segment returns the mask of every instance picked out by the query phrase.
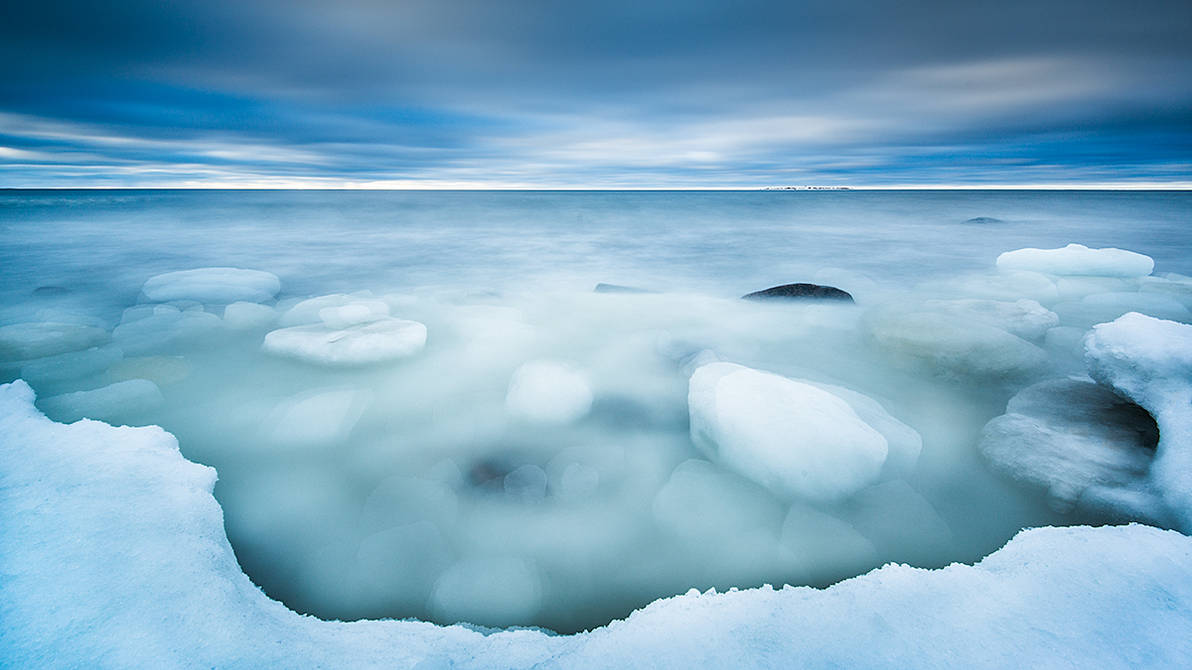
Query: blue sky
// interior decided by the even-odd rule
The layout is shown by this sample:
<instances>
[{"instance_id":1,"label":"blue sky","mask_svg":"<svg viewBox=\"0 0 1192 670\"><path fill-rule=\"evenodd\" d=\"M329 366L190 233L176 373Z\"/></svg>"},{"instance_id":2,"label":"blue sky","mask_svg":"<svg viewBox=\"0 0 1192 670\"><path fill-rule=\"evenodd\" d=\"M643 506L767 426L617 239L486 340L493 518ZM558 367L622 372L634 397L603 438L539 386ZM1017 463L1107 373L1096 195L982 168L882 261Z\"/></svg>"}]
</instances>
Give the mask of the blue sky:
<instances>
[{"instance_id":1,"label":"blue sky","mask_svg":"<svg viewBox=\"0 0 1192 670\"><path fill-rule=\"evenodd\" d=\"M340 0L25 2L9 1L0 12L0 187L141 186L688 188L784 185L1192 185L1192 3L1181 1L811 2L609 0L603 3L472 0Z\"/></svg>"}]
</instances>

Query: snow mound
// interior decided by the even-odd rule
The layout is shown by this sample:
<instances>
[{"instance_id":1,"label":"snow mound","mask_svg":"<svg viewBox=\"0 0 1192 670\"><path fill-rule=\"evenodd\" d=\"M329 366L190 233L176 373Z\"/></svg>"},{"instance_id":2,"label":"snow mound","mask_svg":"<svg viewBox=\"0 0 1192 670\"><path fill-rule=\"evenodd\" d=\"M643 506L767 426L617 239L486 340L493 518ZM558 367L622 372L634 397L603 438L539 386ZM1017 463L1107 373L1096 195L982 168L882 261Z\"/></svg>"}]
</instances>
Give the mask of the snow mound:
<instances>
[{"instance_id":1,"label":"snow mound","mask_svg":"<svg viewBox=\"0 0 1192 670\"><path fill-rule=\"evenodd\" d=\"M1155 453L1154 444L1158 437L1153 420L1140 408L1093 381L1076 379L1061 379L1042 382L1026 388L1011 399L1004 415L994 418L985 426L979 448L995 469L1014 479L1046 490L1053 507L1065 512L1078 505L1110 511L1127 517L1162 521L1166 515L1163 503L1149 485L1148 474Z\"/></svg>"},{"instance_id":2,"label":"snow mound","mask_svg":"<svg viewBox=\"0 0 1192 670\"><path fill-rule=\"evenodd\" d=\"M731 363L718 362L699 367L689 380L689 407L692 439L709 457L785 498L801 498L818 502L843 499L877 479L888 456L887 438L864 421L844 399L815 386Z\"/></svg>"},{"instance_id":3,"label":"snow mound","mask_svg":"<svg viewBox=\"0 0 1192 670\"><path fill-rule=\"evenodd\" d=\"M1158 425L1160 437L1151 471L1151 479L1176 517L1179 527L1192 532L1192 326L1129 312L1111 323L1098 324L1085 340L1086 358L1090 375L1099 382L1111 387L1147 410Z\"/></svg>"},{"instance_id":4,"label":"snow mound","mask_svg":"<svg viewBox=\"0 0 1192 670\"><path fill-rule=\"evenodd\" d=\"M0 361L21 361L51 356L90 348L106 343L109 339L108 333L103 329L93 326L68 323L46 322L30 322L0 326Z\"/></svg>"},{"instance_id":5,"label":"snow mound","mask_svg":"<svg viewBox=\"0 0 1192 670\"><path fill-rule=\"evenodd\" d=\"M510 414L520 419L539 423L558 424L570 423L587 415L591 408L593 396L587 377L583 373L563 364L551 361L532 361L521 366L513 373L506 396L506 407Z\"/></svg>"},{"instance_id":6,"label":"snow mound","mask_svg":"<svg viewBox=\"0 0 1192 670\"><path fill-rule=\"evenodd\" d=\"M320 365L335 366L353 366L388 362L414 355L424 348L427 336L426 326L418 322L392 318L385 318L374 322L341 328L324 325L297 326L270 331L265 337L261 349L267 353Z\"/></svg>"},{"instance_id":7,"label":"snow mound","mask_svg":"<svg viewBox=\"0 0 1192 670\"><path fill-rule=\"evenodd\" d=\"M1065 247L1056 249L1027 248L1006 252L998 256L996 263L999 269L1034 271L1054 275L1069 275L1115 277L1139 277L1149 275L1154 267L1154 261L1148 256L1116 248L1091 249L1081 244L1070 244Z\"/></svg>"},{"instance_id":8,"label":"snow mound","mask_svg":"<svg viewBox=\"0 0 1192 670\"><path fill-rule=\"evenodd\" d=\"M281 289L280 279L270 272L224 267L212 267L164 273L146 280L141 292L152 302L167 302L177 300L194 300L202 303L217 304L228 304L240 301L259 303L272 300Z\"/></svg>"},{"instance_id":9,"label":"snow mound","mask_svg":"<svg viewBox=\"0 0 1192 670\"><path fill-rule=\"evenodd\" d=\"M1054 665L1057 658L1076 668L1180 667L1192 651L1192 538L1146 526L1046 528L1025 531L980 563L927 571L894 564L828 588L749 589L720 594L692 592L659 601L610 626L574 636L554 636L528 629L485 634L462 626L441 627L414 621L327 622L294 613L266 597L241 571L224 532L222 511L212 495L215 471L183 459L172 436L158 428L116 428L89 420L69 425L52 423L33 408L33 392L23 381L0 386L0 572L0 655L13 667L324 667L328 668L731 667L840 667L995 668ZM529 577L515 584L519 603L532 602L533 587ZM521 567L496 565L486 573L526 578ZM444 607L454 603L454 584L444 580L438 598ZM460 584L476 578L465 566L458 569ZM509 586L483 584L490 596Z\"/></svg>"}]
</instances>

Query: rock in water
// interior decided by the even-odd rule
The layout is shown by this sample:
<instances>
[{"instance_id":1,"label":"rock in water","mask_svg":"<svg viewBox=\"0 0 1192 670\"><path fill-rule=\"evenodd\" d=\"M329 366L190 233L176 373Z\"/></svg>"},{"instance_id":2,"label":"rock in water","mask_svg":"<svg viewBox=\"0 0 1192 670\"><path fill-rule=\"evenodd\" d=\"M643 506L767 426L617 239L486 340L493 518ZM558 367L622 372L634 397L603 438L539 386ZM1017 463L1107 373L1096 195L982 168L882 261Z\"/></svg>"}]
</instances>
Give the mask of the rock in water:
<instances>
[{"instance_id":1,"label":"rock in water","mask_svg":"<svg viewBox=\"0 0 1192 670\"><path fill-rule=\"evenodd\" d=\"M966 220L964 223L971 224L998 224L1005 223L1005 221L994 217L982 216L978 216Z\"/></svg>"},{"instance_id":2,"label":"rock in water","mask_svg":"<svg viewBox=\"0 0 1192 670\"><path fill-rule=\"evenodd\" d=\"M781 376L730 363L716 362L698 368L689 381L689 406L692 440L711 458L780 496L826 502L844 499L878 479L889 452L886 437L862 420L846 401L828 391Z\"/></svg>"},{"instance_id":3,"label":"rock in water","mask_svg":"<svg viewBox=\"0 0 1192 670\"><path fill-rule=\"evenodd\" d=\"M618 293L641 294L655 293L652 291L636 287L605 283L597 283L593 290L595 293Z\"/></svg>"},{"instance_id":4,"label":"rock in water","mask_svg":"<svg viewBox=\"0 0 1192 670\"><path fill-rule=\"evenodd\" d=\"M273 299L280 290L280 280L276 275L264 271L222 267L212 267L166 273L152 277L142 286L142 293L152 302L166 302L176 300L195 300L202 303L225 304L241 301L258 303Z\"/></svg>"},{"instance_id":5,"label":"rock in water","mask_svg":"<svg viewBox=\"0 0 1192 670\"><path fill-rule=\"evenodd\" d=\"M848 302L854 302L853 297L847 292L835 287L808 283L794 283L772 287L767 289L746 294L741 298L751 300L768 300L809 299Z\"/></svg>"}]
</instances>

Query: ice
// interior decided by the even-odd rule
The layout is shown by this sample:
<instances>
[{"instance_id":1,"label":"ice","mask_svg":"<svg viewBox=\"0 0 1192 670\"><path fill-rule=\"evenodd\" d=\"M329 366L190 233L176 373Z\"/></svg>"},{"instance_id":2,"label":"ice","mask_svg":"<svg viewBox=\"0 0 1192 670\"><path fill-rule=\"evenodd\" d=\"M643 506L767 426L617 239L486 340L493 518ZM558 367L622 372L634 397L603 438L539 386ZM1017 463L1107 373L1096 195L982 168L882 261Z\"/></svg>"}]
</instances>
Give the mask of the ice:
<instances>
[{"instance_id":1,"label":"ice","mask_svg":"<svg viewBox=\"0 0 1192 670\"><path fill-rule=\"evenodd\" d=\"M334 328L344 328L360 324L370 323L388 317L390 313L389 305L384 300L356 300L343 305L322 307L318 313L320 319L328 326Z\"/></svg>"},{"instance_id":2,"label":"ice","mask_svg":"<svg viewBox=\"0 0 1192 670\"><path fill-rule=\"evenodd\" d=\"M1166 516L1162 503L1149 484L1148 477L1158 435L1154 422L1145 411L1091 380L1059 379L1039 383L1022 390L1009 401L1005 414L990 421L984 429L980 446L981 452L997 470L1012 478L1045 490L1056 509L1067 511L1078 505L1107 509L1122 516L1161 522Z\"/></svg>"},{"instance_id":3,"label":"ice","mask_svg":"<svg viewBox=\"0 0 1192 670\"><path fill-rule=\"evenodd\" d=\"M370 402L366 393L349 388L345 389L323 389L307 391L285 400L274 409L266 422L268 439L271 443L289 449L310 449L337 445L345 441Z\"/></svg>"},{"instance_id":4,"label":"ice","mask_svg":"<svg viewBox=\"0 0 1192 670\"><path fill-rule=\"evenodd\" d=\"M923 306L930 311L947 314L961 321L976 320L999 328L1027 340L1038 340L1051 328L1059 325L1059 317L1036 301L1028 299L1020 299L1016 301L1002 301L978 299L961 299L957 300L927 300Z\"/></svg>"},{"instance_id":5,"label":"ice","mask_svg":"<svg viewBox=\"0 0 1192 670\"><path fill-rule=\"evenodd\" d=\"M977 564L926 571L894 564L825 589L769 588L688 594L662 599L614 624L574 636L554 636L529 629L484 633L460 626L438 627L412 621L330 622L296 614L263 594L243 575L223 530L223 515L212 494L215 471L182 459L172 436L157 428L115 428L97 423L53 424L33 409L31 389L17 382L0 387L0 472L7 496L0 510L5 580L1 580L3 658L12 666L219 667L610 667L784 667L796 658L809 667L952 667L995 668L1050 665L1059 657L1076 668L1180 667L1192 651L1186 632L1192 625L1192 538L1146 526L1047 528L1027 530ZM505 609L503 621L523 616L545 598L533 566L516 558L480 557L449 567L435 586L435 598L445 617L478 620L486 603ZM429 526L421 525L375 536L362 543L353 559L378 570L378 579L401 579L402 570L385 568L387 555L416 571L446 563ZM792 543L798 539L795 527L832 526L840 543L865 544L823 516L804 521L790 520Z\"/></svg>"},{"instance_id":6,"label":"ice","mask_svg":"<svg viewBox=\"0 0 1192 670\"><path fill-rule=\"evenodd\" d=\"M791 555L803 573L804 580L812 584L829 582L856 574L861 574L878 564L878 554L873 544L848 523L805 504L796 503L791 506L783 523L781 534L782 545Z\"/></svg>"},{"instance_id":7,"label":"ice","mask_svg":"<svg viewBox=\"0 0 1192 670\"><path fill-rule=\"evenodd\" d=\"M129 355L157 353L170 348L193 346L209 343L221 331L223 323L218 316L202 311L181 311L170 306L156 306L152 314L124 321L113 330L112 337L115 343Z\"/></svg>"},{"instance_id":8,"label":"ice","mask_svg":"<svg viewBox=\"0 0 1192 670\"><path fill-rule=\"evenodd\" d=\"M175 384L187 378L192 373L192 366L183 357L167 356L145 356L124 358L111 364L107 370L106 377L114 381L122 381L132 379L147 379L155 383L159 386L167 386Z\"/></svg>"},{"instance_id":9,"label":"ice","mask_svg":"<svg viewBox=\"0 0 1192 670\"><path fill-rule=\"evenodd\" d=\"M93 326L67 323L43 322L29 322L0 326L0 362L22 361L82 350L104 344L110 339L106 330Z\"/></svg>"},{"instance_id":10,"label":"ice","mask_svg":"<svg viewBox=\"0 0 1192 670\"><path fill-rule=\"evenodd\" d=\"M531 422L550 424L563 424L573 422L587 415L592 406L593 394L586 376L581 372L565 364L556 361L540 360L523 364L512 375L504 403L512 416Z\"/></svg>"},{"instance_id":11,"label":"ice","mask_svg":"<svg viewBox=\"0 0 1192 670\"><path fill-rule=\"evenodd\" d=\"M1087 361L1090 375L1097 381L1110 387L1147 410L1158 425L1159 437L1150 479L1175 517L1177 525L1186 532L1192 530L1192 326L1129 312L1111 323L1098 324L1085 340Z\"/></svg>"},{"instance_id":12,"label":"ice","mask_svg":"<svg viewBox=\"0 0 1192 670\"><path fill-rule=\"evenodd\" d=\"M811 385L731 363L718 362L699 367L689 381L689 405L692 441L711 458L783 497L823 501L841 500L875 480L882 470L888 450L886 437L862 420L844 399Z\"/></svg>"},{"instance_id":13,"label":"ice","mask_svg":"<svg viewBox=\"0 0 1192 670\"><path fill-rule=\"evenodd\" d=\"M784 511L782 505L767 495L760 487L733 474L725 472L705 460L691 459L678 465L653 500L652 509L654 520L669 532L703 544L713 538L761 527L778 527Z\"/></svg>"},{"instance_id":14,"label":"ice","mask_svg":"<svg viewBox=\"0 0 1192 670\"><path fill-rule=\"evenodd\" d=\"M266 353L320 365L333 366L356 366L394 361L414 355L424 348L427 337L426 327L418 322L392 318L385 318L375 322L342 328L323 325L297 326L272 331L265 336L262 348Z\"/></svg>"},{"instance_id":15,"label":"ice","mask_svg":"<svg viewBox=\"0 0 1192 670\"><path fill-rule=\"evenodd\" d=\"M70 352L32 360L25 363L20 369L20 377L34 386L49 385L77 379L101 373L121 359L124 353L117 347L108 345L79 351Z\"/></svg>"},{"instance_id":16,"label":"ice","mask_svg":"<svg viewBox=\"0 0 1192 670\"><path fill-rule=\"evenodd\" d=\"M226 267L211 267L165 273L149 278L142 287L142 293L151 302L165 302L177 300L190 300L211 304L228 304L241 301L258 303L272 300L280 290L281 284L277 276L268 272Z\"/></svg>"},{"instance_id":17,"label":"ice","mask_svg":"<svg viewBox=\"0 0 1192 670\"><path fill-rule=\"evenodd\" d=\"M505 476L503 480L503 489L508 498L520 504L534 504L541 503L546 496L547 484L547 476L544 470L536 465L526 464L517 468Z\"/></svg>"},{"instance_id":18,"label":"ice","mask_svg":"<svg viewBox=\"0 0 1192 670\"><path fill-rule=\"evenodd\" d=\"M276 322L278 317L274 309L266 305L250 302L240 301L229 304L225 307L222 318L227 327L237 330L256 330L268 328Z\"/></svg>"},{"instance_id":19,"label":"ice","mask_svg":"<svg viewBox=\"0 0 1192 670\"><path fill-rule=\"evenodd\" d=\"M954 541L952 531L930 502L903 480L892 480L869 487L859 492L847 502L843 518L867 538L889 560L921 566L943 565L938 557L947 554L947 549Z\"/></svg>"},{"instance_id":20,"label":"ice","mask_svg":"<svg viewBox=\"0 0 1192 670\"><path fill-rule=\"evenodd\" d=\"M1081 244L1070 244L1065 247L1057 249L1026 248L1002 253L997 259L998 269L1035 271L1055 275L1080 275L1110 277L1139 277L1149 275L1154 267L1153 259L1145 255L1116 248L1091 249Z\"/></svg>"},{"instance_id":21,"label":"ice","mask_svg":"<svg viewBox=\"0 0 1192 670\"><path fill-rule=\"evenodd\" d=\"M430 599L431 609L443 620L464 621L484 625L531 621L540 606L543 595L537 571L529 562L513 557L478 557L460 561L446 570L435 583Z\"/></svg>"},{"instance_id":22,"label":"ice","mask_svg":"<svg viewBox=\"0 0 1192 670\"><path fill-rule=\"evenodd\" d=\"M958 379L987 378L1018 379L1037 373L1047 360L1045 352L1035 345L1002 329L977 320L965 319L939 312L886 310L873 315L867 323L874 342L906 363L924 365L944 376Z\"/></svg>"},{"instance_id":23,"label":"ice","mask_svg":"<svg viewBox=\"0 0 1192 670\"><path fill-rule=\"evenodd\" d=\"M134 379L111 384L97 389L73 392L44 398L39 403L42 409L49 415L60 421L70 422L85 418L94 419L107 419L115 417L125 417L152 409L163 402L163 397L157 385L151 381L142 379Z\"/></svg>"},{"instance_id":24,"label":"ice","mask_svg":"<svg viewBox=\"0 0 1192 670\"><path fill-rule=\"evenodd\" d=\"M853 390L839 386L815 382L807 382L845 400L863 421L876 430L886 439L888 451L885 466L885 474L894 477L907 477L913 473L921 452L923 444L921 435L912 428L889 414L877 400Z\"/></svg>"}]
</instances>

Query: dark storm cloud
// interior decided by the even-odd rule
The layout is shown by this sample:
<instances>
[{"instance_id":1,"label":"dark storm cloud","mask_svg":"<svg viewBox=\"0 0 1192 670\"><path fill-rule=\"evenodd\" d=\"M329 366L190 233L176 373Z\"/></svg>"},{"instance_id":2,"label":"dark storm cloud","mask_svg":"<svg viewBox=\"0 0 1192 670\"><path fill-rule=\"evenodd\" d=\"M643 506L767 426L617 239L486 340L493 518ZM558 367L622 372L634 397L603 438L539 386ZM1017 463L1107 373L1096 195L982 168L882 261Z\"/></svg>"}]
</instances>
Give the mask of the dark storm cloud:
<instances>
[{"instance_id":1,"label":"dark storm cloud","mask_svg":"<svg viewBox=\"0 0 1192 670\"><path fill-rule=\"evenodd\" d=\"M755 185L777 183L882 183L1187 181L1192 157L1192 2L843 3L839 2L611 2L373 1L141 2L9 2L0 13L0 185L232 183L385 183L632 186Z\"/></svg>"}]
</instances>

